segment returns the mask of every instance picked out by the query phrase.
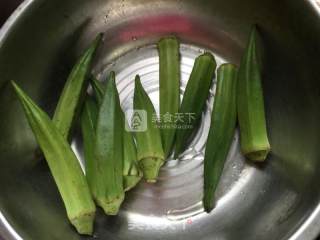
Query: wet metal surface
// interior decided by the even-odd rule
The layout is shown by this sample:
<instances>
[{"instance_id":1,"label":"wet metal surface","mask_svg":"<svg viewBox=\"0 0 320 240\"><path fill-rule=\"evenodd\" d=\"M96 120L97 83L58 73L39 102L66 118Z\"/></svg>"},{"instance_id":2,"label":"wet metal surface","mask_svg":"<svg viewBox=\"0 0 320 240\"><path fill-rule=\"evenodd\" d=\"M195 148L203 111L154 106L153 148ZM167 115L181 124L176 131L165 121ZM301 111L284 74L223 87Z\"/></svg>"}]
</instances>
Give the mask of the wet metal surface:
<instances>
[{"instance_id":1,"label":"wet metal surface","mask_svg":"<svg viewBox=\"0 0 320 240\"><path fill-rule=\"evenodd\" d=\"M320 226L320 189L318 185L320 147L320 114L319 109L320 93L318 57L320 53L320 29L318 8L314 1L214 0L187 1L159 0L155 1L137 0L94 0L90 1L80 0L27 0L0 31L0 190L0 234L6 239L38 239L45 240L66 239L74 240L91 238L78 236L68 223L63 206L47 167L36 151L37 145L24 117L22 110L8 82L13 79L46 110L52 113L68 73L74 61L98 32L105 32L104 43L99 52L93 72L102 80L111 69L116 71L118 88L124 109L130 109L132 105L133 83L134 75L138 73L154 104L158 109L158 61L155 43L162 36L174 34L181 39L182 69L181 95L184 90L195 57L207 49L216 54L219 65L226 60L238 64L252 24L258 23L264 54L263 84L265 95L268 127L273 150L267 163L259 165L251 164L244 160L239 151L239 134L236 132L221 181L218 188L216 208L209 214L204 213L201 205L202 189L203 151L209 124L214 91L213 85L201 126L189 148L178 161L170 159L161 171L158 183L152 186L142 181L138 187L128 194L119 216L106 218L99 210L96 223L94 239L135 240L183 240L187 239L212 240L232 240L236 239L257 240L281 239L300 240L311 240L318 234ZM81 159L82 153L81 143L76 135L72 146Z\"/></svg>"}]
</instances>

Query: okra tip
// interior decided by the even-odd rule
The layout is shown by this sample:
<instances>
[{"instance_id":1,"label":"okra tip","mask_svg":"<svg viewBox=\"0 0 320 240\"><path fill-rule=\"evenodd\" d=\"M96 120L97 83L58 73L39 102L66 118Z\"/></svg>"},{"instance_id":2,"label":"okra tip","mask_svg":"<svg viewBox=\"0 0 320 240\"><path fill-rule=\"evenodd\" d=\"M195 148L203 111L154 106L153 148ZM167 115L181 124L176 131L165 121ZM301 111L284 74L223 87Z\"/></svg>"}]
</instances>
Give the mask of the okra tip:
<instances>
[{"instance_id":1,"label":"okra tip","mask_svg":"<svg viewBox=\"0 0 320 240\"><path fill-rule=\"evenodd\" d=\"M91 44L87 51L86 50L85 56L89 56L89 57L93 54L95 53L103 38L103 33L99 33Z\"/></svg>"},{"instance_id":2,"label":"okra tip","mask_svg":"<svg viewBox=\"0 0 320 240\"><path fill-rule=\"evenodd\" d=\"M101 31L100 33L98 33L94 41L94 44L99 44L102 39L104 35Z\"/></svg>"},{"instance_id":3,"label":"okra tip","mask_svg":"<svg viewBox=\"0 0 320 240\"><path fill-rule=\"evenodd\" d=\"M112 87L117 93L117 89L115 77L115 72L111 71L109 74L107 82L107 86L106 88Z\"/></svg>"},{"instance_id":4,"label":"okra tip","mask_svg":"<svg viewBox=\"0 0 320 240\"><path fill-rule=\"evenodd\" d=\"M19 88L16 83L12 80L10 82L13 87L16 92Z\"/></svg>"},{"instance_id":5,"label":"okra tip","mask_svg":"<svg viewBox=\"0 0 320 240\"><path fill-rule=\"evenodd\" d=\"M16 93L18 97L18 98L22 104L23 105L24 105L23 102L25 102L21 99L26 99L25 95L26 97L26 95L20 87L12 80L11 83L13 87L13 88Z\"/></svg>"},{"instance_id":6,"label":"okra tip","mask_svg":"<svg viewBox=\"0 0 320 240\"><path fill-rule=\"evenodd\" d=\"M93 226L95 214L94 212L90 212L90 213L81 214L81 215L70 220L72 224L80 234L87 235L92 235L93 231Z\"/></svg>"},{"instance_id":7,"label":"okra tip","mask_svg":"<svg viewBox=\"0 0 320 240\"><path fill-rule=\"evenodd\" d=\"M213 210L214 206L214 190L213 192L211 187L209 190L210 191L204 190L204 192L205 194L203 198L203 205L205 212L209 213Z\"/></svg>"},{"instance_id":8,"label":"okra tip","mask_svg":"<svg viewBox=\"0 0 320 240\"><path fill-rule=\"evenodd\" d=\"M146 181L150 183L155 183L157 180L158 175L161 167L164 163L164 160L160 158L148 157L150 158L145 158L141 160L140 159L139 165L140 163L140 167L143 173L143 175Z\"/></svg>"},{"instance_id":9,"label":"okra tip","mask_svg":"<svg viewBox=\"0 0 320 240\"><path fill-rule=\"evenodd\" d=\"M135 78L135 85L139 85L140 87L141 83L140 76L138 75L136 75Z\"/></svg>"}]
</instances>

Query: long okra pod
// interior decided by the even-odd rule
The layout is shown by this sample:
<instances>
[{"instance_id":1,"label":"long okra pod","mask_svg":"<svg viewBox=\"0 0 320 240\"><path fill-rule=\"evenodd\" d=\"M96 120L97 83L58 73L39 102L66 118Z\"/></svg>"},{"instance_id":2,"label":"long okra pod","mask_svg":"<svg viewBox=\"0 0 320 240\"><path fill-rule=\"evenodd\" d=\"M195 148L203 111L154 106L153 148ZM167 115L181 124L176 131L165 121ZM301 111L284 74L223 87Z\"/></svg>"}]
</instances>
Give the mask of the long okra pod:
<instances>
[{"instance_id":1,"label":"long okra pod","mask_svg":"<svg viewBox=\"0 0 320 240\"><path fill-rule=\"evenodd\" d=\"M266 124L264 105L263 93L261 79L260 61L257 48L257 38L256 40L257 33L255 27L251 33L247 48L241 62L239 70L238 81L238 115L240 130L240 135L241 149L244 155L249 159L253 161L264 161L266 158L270 150L270 145L268 139Z\"/></svg>"},{"instance_id":2,"label":"long okra pod","mask_svg":"<svg viewBox=\"0 0 320 240\"><path fill-rule=\"evenodd\" d=\"M189 139L192 134L195 130L195 128L201 119L201 115L204 108L207 99L209 94L209 90L215 73L216 63L214 57L211 53L205 53L196 58L193 69L188 82L187 85L179 112L182 116L183 121L177 122L178 128L176 134L175 157L176 158L186 149Z\"/></svg>"},{"instance_id":3,"label":"long okra pod","mask_svg":"<svg viewBox=\"0 0 320 240\"><path fill-rule=\"evenodd\" d=\"M48 115L37 106L15 83L12 83L19 99L22 105L29 124L39 145L43 152L47 161L53 177L60 193L66 209L69 220L75 227L80 234L92 234L93 228L93 224L95 213L95 205L92 199L88 185L79 163L69 144L51 120Z\"/></svg>"},{"instance_id":4,"label":"long okra pod","mask_svg":"<svg viewBox=\"0 0 320 240\"><path fill-rule=\"evenodd\" d=\"M164 163L164 153L162 148L161 137L160 129L158 128L157 123L153 120L156 113L153 105L149 97L143 88L138 74L135 79L134 104L134 110L141 110L145 111L146 115L146 119L142 119L143 116L132 116L138 118L139 124L145 125L146 129L139 129L142 131L137 131L136 134L137 150L139 165L142 170L145 179L149 182L156 182L157 178L160 168ZM142 122L144 120L147 122Z\"/></svg>"},{"instance_id":5,"label":"long okra pod","mask_svg":"<svg viewBox=\"0 0 320 240\"><path fill-rule=\"evenodd\" d=\"M126 131L130 129L125 118L124 114L121 109L121 116L122 114L125 129L123 137L123 141L124 146L123 151L123 164L124 190L127 191L131 189L140 181L142 177L142 173L138 165L136 148L133 137L132 132ZM92 78L91 82L98 104L101 104L102 99L105 89L104 85L96 79ZM111 71L109 79L115 78L115 73Z\"/></svg>"},{"instance_id":6,"label":"long okra pod","mask_svg":"<svg viewBox=\"0 0 320 240\"><path fill-rule=\"evenodd\" d=\"M174 37L168 37L161 39L158 43L159 58L159 62L160 96L160 116L164 116L167 114L173 116L178 112L180 104L180 63L179 44L178 40ZM162 129L161 130L163 150L167 158L173 147L176 129L165 122L161 120Z\"/></svg>"},{"instance_id":7,"label":"long okra pod","mask_svg":"<svg viewBox=\"0 0 320 240\"><path fill-rule=\"evenodd\" d=\"M86 177L91 191L94 196L96 192L95 186L96 187L94 179L96 173L98 168L97 166L97 162L94 155L94 143L96 131L96 127L98 112L98 108L96 102L89 96L87 96L81 117L81 127L83 140L83 144L85 160Z\"/></svg>"},{"instance_id":8,"label":"long okra pod","mask_svg":"<svg viewBox=\"0 0 320 240\"><path fill-rule=\"evenodd\" d=\"M115 215L118 213L120 206L124 199L123 178L122 172L123 170L123 128L120 101L114 78L108 80L108 82L100 108L97 121L94 154L98 165L98 169L95 175L94 179L96 182L96 191L94 197L98 205L103 208L106 214L111 215Z\"/></svg>"},{"instance_id":9,"label":"long okra pod","mask_svg":"<svg viewBox=\"0 0 320 240\"><path fill-rule=\"evenodd\" d=\"M81 109L85 96L88 85L88 79L94 55L99 44L102 38L102 34L99 34L95 40L91 45L81 57L73 68L66 82L59 100L53 117L53 121L64 137L67 138L69 137L72 126L74 122L77 118L80 113Z\"/></svg>"},{"instance_id":10,"label":"long okra pod","mask_svg":"<svg viewBox=\"0 0 320 240\"><path fill-rule=\"evenodd\" d=\"M214 202L214 194L221 175L234 134L237 117L236 106L237 68L231 64L224 64L219 67L218 71L216 92L212 114L211 125L207 141L204 162L204 193L203 202L206 212L210 212L213 208Z\"/></svg>"}]
</instances>

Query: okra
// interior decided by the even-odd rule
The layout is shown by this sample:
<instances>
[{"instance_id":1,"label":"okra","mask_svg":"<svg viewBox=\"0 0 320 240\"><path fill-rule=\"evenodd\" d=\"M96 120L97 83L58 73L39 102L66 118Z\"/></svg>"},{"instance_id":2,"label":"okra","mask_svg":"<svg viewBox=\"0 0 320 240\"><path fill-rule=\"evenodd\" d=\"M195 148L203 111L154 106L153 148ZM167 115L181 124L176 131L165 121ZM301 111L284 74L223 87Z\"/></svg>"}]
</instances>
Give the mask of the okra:
<instances>
[{"instance_id":1,"label":"okra","mask_svg":"<svg viewBox=\"0 0 320 240\"><path fill-rule=\"evenodd\" d=\"M97 162L94 155L94 143L96 131L96 126L98 114L98 108L96 102L89 96L87 96L81 117L81 127L83 140L83 144L85 161L86 177L91 191L94 196L96 192L95 186L96 187L94 179L96 172L98 171Z\"/></svg>"},{"instance_id":2,"label":"okra","mask_svg":"<svg viewBox=\"0 0 320 240\"><path fill-rule=\"evenodd\" d=\"M270 146L267 133L264 103L262 84L262 82L259 53L257 47L257 33L255 27L251 33L248 44L240 65L238 79L238 115L240 130L240 140L242 153L249 159L253 161L264 161L266 158L270 150Z\"/></svg>"},{"instance_id":3,"label":"okra","mask_svg":"<svg viewBox=\"0 0 320 240\"><path fill-rule=\"evenodd\" d=\"M123 170L124 190L127 191L131 189L140 181L142 177L142 173L138 165L136 148L133 137L132 133L125 130L123 137L124 144L123 153ZM104 85L96 79L92 78L91 84L94 90L95 95L98 103L100 103L105 90L104 89ZM124 127L129 130L129 127L124 115L123 111L121 109L121 115L123 119L124 123ZM109 78L115 78L115 73L111 71Z\"/></svg>"},{"instance_id":4,"label":"okra","mask_svg":"<svg viewBox=\"0 0 320 240\"><path fill-rule=\"evenodd\" d=\"M123 128L119 97L114 78L112 78L108 81L98 115L96 130L94 153L98 168L94 178L96 186L96 190L94 197L98 205L103 208L105 213L108 215L116 215L124 199L123 178L122 172L123 170Z\"/></svg>"},{"instance_id":5,"label":"okra","mask_svg":"<svg viewBox=\"0 0 320 240\"><path fill-rule=\"evenodd\" d=\"M103 83L98 80L94 77L92 75L91 80L91 85L93 89L94 94L99 106L102 103L104 94L105 92L105 87ZM114 72L110 72L109 79L115 79L115 74Z\"/></svg>"},{"instance_id":6,"label":"okra","mask_svg":"<svg viewBox=\"0 0 320 240\"><path fill-rule=\"evenodd\" d=\"M176 159L183 152L184 152L188 144L190 137L201 119L201 115L205 106L208 97L211 84L214 77L216 67L216 63L214 57L211 53L205 53L196 58L191 75L187 84L181 105L179 112L179 121L177 121L178 128L176 134L175 157Z\"/></svg>"},{"instance_id":7,"label":"okra","mask_svg":"<svg viewBox=\"0 0 320 240\"><path fill-rule=\"evenodd\" d=\"M92 234L95 211L95 205L91 196L87 182L79 163L69 144L47 114L43 111L13 82L12 83L14 88L21 104L22 104L26 117L35 137L43 152L50 169L53 177L60 193L66 209L68 218L80 234Z\"/></svg>"},{"instance_id":8,"label":"okra","mask_svg":"<svg viewBox=\"0 0 320 240\"><path fill-rule=\"evenodd\" d=\"M160 93L160 115L163 119L166 115L170 116L174 116L179 111L180 101L180 63L179 44L178 40L174 37L169 37L161 39L158 43L159 61L159 65ZM169 125L165 121L161 121L161 127L162 143L164 152L166 158L171 152L173 147L175 136L176 130L177 129Z\"/></svg>"},{"instance_id":9,"label":"okra","mask_svg":"<svg viewBox=\"0 0 320 240\"><path fill-rule=\"evenodd\" d=\"M224 64L219 67L217 77L217 85L211 121L211 125L206 145L204 161L204 192L203 203L205 211L209 212L213 209L214 203L214 194L223 170L224 166L235 131L237 118L236 102L237 94L237 68L231 64Z\"/></svg>"},{"instance_id":10,"label":"okra","mask_svg":"<svg viewBox=\"0 0 320 240\"><path fill-rule=\"evenodd\" d=\"M54 123L65 138L68 139L74 122L78 117L81 111L82 105L85 98L86 92L88 85L89 74L91 69L91 65L97 48L102 38L102 34L99 34L91 45L80 58L76 64L73 68L66 82L56 108L53 118Z\"/></svg>"},{"instance_id":11,"label":"okra","mask_svg":"<svg viewBox=\"0 0 320 240\"><path fill-rule=\"evenodd\" d=\"M123 167L124 187L124 191L128 191L137 185L137 184L141 179L143 175L141 170L139 167L138 163L136 146L134 140L132 133L133 132L126 131L130 129L125 118L124 120L127 129L124 132L124 157L123 161L124 165Z\"/></svg>"},{"instance_id":12,"label":"okra","mask_svg":"<svg viewBox=\"0 0 320 240\"><path fill-rule=\"evenodd\" d=\"M137 144L137 152L139 165L147 182L156 182L160 168L164 163L164 152L162 147L160 130L158 126L156 121L153 120L158 117L156 117L156 113L153 105L149 97L145 91L141 83L139 75L137 75L135 79L134 102L134 106L135 114L132 119L132 122L138 124L141 129L135 129L136 126L133 126L133 130L138 130L135 135ZM136 110L142 110L146 114L145 119L142 113L137 112Z\"/></svg>"}]
</instances>

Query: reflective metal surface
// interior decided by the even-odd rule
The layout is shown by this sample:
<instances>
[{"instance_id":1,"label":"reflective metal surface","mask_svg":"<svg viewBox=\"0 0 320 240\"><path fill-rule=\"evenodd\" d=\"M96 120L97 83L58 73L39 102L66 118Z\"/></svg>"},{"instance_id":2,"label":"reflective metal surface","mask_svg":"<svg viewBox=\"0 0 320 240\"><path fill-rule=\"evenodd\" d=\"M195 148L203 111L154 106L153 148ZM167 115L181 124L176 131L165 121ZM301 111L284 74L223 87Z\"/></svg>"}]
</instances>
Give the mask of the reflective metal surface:
<instances>
[{"instance_id":1,"label":"reflective metal surface","mask_svg":"<svg viewBox=\"0 0 320 240\"><path fill-rule=\"evenodd\" d=\"M258 22L262 38L261 43L264 49L264 86L268 124L273 151L266 163L261 165L251 164L244 160L239 151L238 137L236 133L218 190L216 207L211 214L204 213L201 205L202 187L203 149L208 127L214 92L214 85L200 129L190 147L179 161L169 160L161 171L159 182L153 186L143 182L128 195L118 217L106 217L99 210L94 239L144 240L157 239L169 240L174 239L225 240L314 239L320 228L320 190L318 182L320 167L320 149L318 145L320 138L320 115L319 111L320 89L319 75L320 33L319 13L316 1L282 0L226 0L184 0L148 0L76 0L31 0L25 2L0 31L0 173L0 234L5 239L39 239L44 240L67 239L92 239L78 236L68 222L56 188L45 163L39 156L36 143L8 81L15 80L46 110L52 113L70 68L83 49L98 32L105 32L105 38L93 70L102 80L109 69L115 70L123 108L128 109L132 105L133 77L136 73L141 73L143 83L154 102L158 107L158 58L154 44L160 36L176 34L181 40L182 65L182 94L191 69L194 58L206 49L216 53L219 64L225 61L239 62L251 25ZM82 153L81 142L77 136L73 142L74 149L81 159Z\"/></svg>"}]
</instances>

